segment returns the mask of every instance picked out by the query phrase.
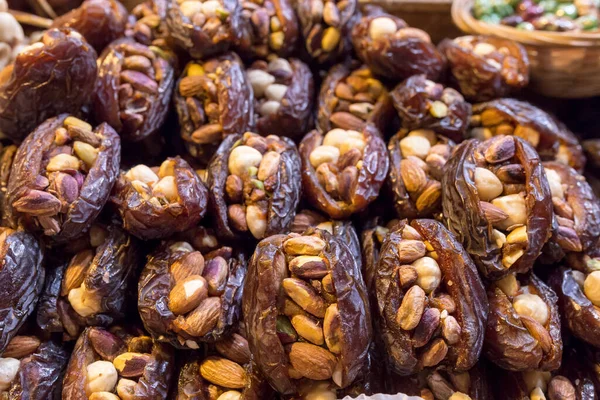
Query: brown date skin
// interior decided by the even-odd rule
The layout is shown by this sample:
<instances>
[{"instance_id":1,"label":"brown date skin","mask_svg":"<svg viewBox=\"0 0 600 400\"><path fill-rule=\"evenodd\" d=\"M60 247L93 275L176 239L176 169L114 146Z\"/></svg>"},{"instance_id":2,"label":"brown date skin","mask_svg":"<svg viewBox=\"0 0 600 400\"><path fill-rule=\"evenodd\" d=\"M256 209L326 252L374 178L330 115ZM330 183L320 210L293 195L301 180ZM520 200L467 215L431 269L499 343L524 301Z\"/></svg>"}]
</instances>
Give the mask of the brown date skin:
<instances>
[{"instance_id":1,"label":"brown date skin","mask_svg":"<svg viewBox=\"0 0 600 400\"><path fill-rule=\"evenodd\" d=\"M59 233L50 237L57 243L65 243L76 238L89 228L101 211L107 201L118 175L120 159L120 138L108 124L104 123L94 129L94 133L101 138L98 155L93 166L88 172L80 189L79 196L69 207L68 211L63 214L63 218ZM22 224L31 231L39 232L40 230L33 216L17 212L11 205L35 186L36 177L41 173L44 162L44 154L54 143L56 129L63 126L64 121L69 115L63 114L47 120L38 127L24 140L16 154L9 180L7 202L8 202L7 215L12 225Z\"/></svg>"},{"instance_id":2,"label":"brown date skin","mask_svg":"<svg viewBox=\"0 0 600 400\"><path fill-rule=\"evenodd\" d=\"M126 141L139 141L150 136L158 131L166 120L174 84L174 71L169 61L163 58L161 52L156 52L144 45L135 42L131 39L120 39L110 44L101 55L98 61L98 77L93 97L94 113L97 120L108 122L121 136ZM120 86L125 83L120 75L126 69L123 64L126 57L132 55L145 55L154 55L153 61L146 57L151 62L153 70L152 74L157 88L151 91L139 89L133 96L139 96L145 98L145 110L141 114L136 111L130 113L143 117L143 122L139 123L130 116L129 107L134 110L140 106L133 102L137 99L132 98L131 104L121 106ZM132 82L133 89L137 89Z\"/></svg>"},{"instance_id":3,"label":"brown date skin","mask_svg":"<svg viewBox=\"0 0 600 400\"><path fill-rule=\"evenodd\" d=\"M455 317L462 329L459 341L454 345L448 345L448 354L444 362L453 370L461 372L470 369L478 360L484 340L485 322L488 312L484 286L470 257L450 231L437 221L425 219L411 221L410 226L417 230L425 240L429 241L439 257L437 261L442 272L442 283L456 305ZM398 265L398 253L397 246L402 238L402 230L407 223L404 219L386 238L382 246L375 279L375 285L381 333L393 370L400 375L408 375L421 371L423 367L417 357L410 331L402 330L396 320L396 314L404 294L394 270Z\"/></svg>"},{"instance_id":4,"label":"brown date skin","mask_svg":"<svg viewBox=\"0 0 600 400\"><path fill-rule=\"evenodd\" d=\"M111 42L124 35L128 14L124 6L118 0L85 0L79 7L55 19L51 27L67 27L75 30L82 34L89 44L99 53Z\"/></svg>"},{"instance_id":5,"label":"brown date skin","mask_svg":"<svg viewBox=\"0 0 600 400\"><path fill-rule=\"evenodd\" d=\"M456 142L460 142L464 139L471 115L471 105L457 92L452 89L437 85L433 90L439 93L432 93L425 75L414 75L395 87L391 94L394 106L401 119L403 127L409 130L422 129L430 129ZM448 115L442 118L435 118L429 111L429 103L441 99L445 103L442 91L452 95L452 100L448 105Z\"/></svg>"},{"instance_id":6,"label":"brown date skin","mask_svg":"<svg viewBox=\"0 0 600 400\"><path fill-rule=\"evenodd\" d=\"M148 261L141 273L138 288L138 308L144 326L149 333L159 341L169 343L177 348L190 349L177 340L177 334L173 326L173 321L177 318L168 307L169 295L174 283L169 271L172 264L182 257L181 253L174 252L168 245L173 243L166 242L148 256ZM224 252L231 254L231 257L227 259L229 270L224 292L221 296L221 311L217 326L201 337L190 337L192 341L214 342L220 340L230 333L240 318L242 289L246 272L246 259L243 253L237 252L232 254L232 249L228 247L222 247L204 255L206 262ZM186 337L186 333L182 331L181 336Z\"/></svg>"},{"instance_id":7,"label":"brown date skin","mask_svg":"<svg viewBox=\"0 0 600 400\"><path fill-rule=\"evenodd\" d=\"M9 180L15 155L19 147L13 145L3 146L0 152L0 214L2 217L2 226L8 226L8 221L6 217L8 207L6 202L8 185Z\"/></svg>"},{"instance_id":8,"label":"brown date skin","mask_svg":"<svg viewBox=\"0 0 600 400\"><path fill-rule=\"evenodd\" d=\"M552 341L550 351L544 352L540 344L522 323L509 298L497 285L493 284L487 290L489 309L483 353L487 359L504 369L515 371L521 371L535 369L550 371L555 370L560 366L563 346L562 341L560 319L557 296L551 288L538 278L534 273L524 276L519 276L519 280L533 286L536 290L538 295L549 308L549 319L545 327Z\"/></svg>"},{"instance_id":9,"label":"brown date skin","mask_svg":"<svg viewBox=\"0 0 600 400\"><path fill-rule=\"evenodd\" d=\"M296 208L300 199L301 183L299 178L300 170L300 160L295 146L291 139L284 137L280 137L285 149L281 154L281 160L277 173L277 184L270 197L267 212L267 225L264 237L286 232L289 228L294 218ZM229 156L236 142L241 139L243 135L229 135L221 144L208 166L208 185L210 206L216 226L216 234L224 240L230 240L242 237L229 225L228 210L225 192L226 179L229 174L228 167Z\"/></svg>"},{"instance_id":10,"label":"brown date skin","mask_svg":"<svg viewBox=\"0 0 600 400\"><path fill-rule=\"evenodd\" d=\"M409 27L403 20L393 15L383 12L381 8L374 6L366 6L365 15L354 26L352 30L352 43L359 58L371 68L373 72L384 77L397 81L405 79L417 74L425 74L429 79L437 80L445 69L445 58L430 41L426 41L422 38L412 36L404 37L396 35L390 35L374 40L369 36L369 28L371 21L379 17L391 18L396 24L398 30ZM428 36L424 31L423 35Z\"/></svg>"},{"instance_id":11,"label":"brown date skin","mask_svg":"<svg viewBox=\"0 0 600 400\"><path fill-rule=\"evenodd\" d=\"M242 302L244 321L248 335L250 349L258 366L272 387L282 394L292 394L297 392L297 387L288 374L287 365L287 356L276 332L276 321L278 313L278 301L283 279L287 277L289 273L284 263L283 243L290 235L275 235L260 241L249 264ZM335 290L337 294L337 302L341 319L341 330L345 339L342 343L341 357L342 387L348 386L359 376L367 358L372 333L368 297L359 267L348 248L326 231L309 229L304 235L315 234L327 243L322 255L328 259Z\"/></svg>"},{"instance_id":12,"label":"brown date skin","mask_svg":"<svg viewBox=\"0 0 600 400\"><path fill-rule=\"evenodd\" d=\"M323 135L315 130L307 134L300 144L299 149L302 165L302 186L308 201L311 205L335 219L344 219L357 212L361 211L376 199L388 172L389 162L385 144L381 138L378 130L371 124L367 124L362 132L365 137L367 145L363 151L363 159L364 163L358 175L356 188L353 194L351 203L337 201L328 194L318 181L316 172L309 159L312 152L322 141Z\"/></svg>"},{"instance_id":13,"label":"brown date skin","mask_svg":"<svg viewBox=\"0 0 600 400\"><path fill-rule=\"evenodd\" d=\"M181 232L193 226L202 219L206 211L208 193L206 188L196 173L187 162L179 157L167 159L175 162L174 173L179 199L177 203L158 209L152 203L146 202L130 183L122 172L116 184L110 201L116 205L123 221L123 229L143 240L165 238L176 232Z\"/></svg>"},{"instance_id":14,"label":"brown date skin","mask_svg":"<svg viewBox=\"0 0 600 400\"><path fill-rule=\"evenodd\" d=\"M2 329L0 329L0 354L4 351L7 345L33 311L43 287L45 272L42 266L43 254L38 241L30 234L21 230L17 231L7 228L0 228L0 239L2 243L2 262L0 268L0 319L2 323Z\"/></svg>"},{"instance_id":15,"label":"brown date skin","mask_svg":"<svg viewBox=\"0 0 600 400\"><path fill-rule=\"evenodd\" d=\"M502 250L494 244L489 233L490 225L479 205L479 197L475 188L474 175L476 164L474 153L481 142L473 139L461 143L454 151L446 166L446 172L442 178L443 195L442 202L445 220L450 229L463 244L484 277L493 280L499 279L511 272L524 273L531 269L543 246L551 235L552 206L550 190L538 155L528 143L521 139L515 137L515 156L525 169L526 177L527 230L528 244L523 255L508 269L502 265Z\"/></svg>"},{"instance_id":16,"label":"brown date skin","mask_svg":"<svg viewBox=\"0 0 600 400\"><path fill-rule=\"evenodd\" d=\"M475 54L472 49L464 48L451 39L444 39L438 46L448 61L450 71L451 80L468 100L480 102L508 96L510 94L526 86L529 81L529 60L525 48L519 43L509 40L487 36L469 36L459 38L473 45L480 43L488 43L498 48L506 48L512 59L506 58L500 70L491 65L486 61L486 57Z\"/></svg>"},{"instance_id":17,"label":"brown date skin","mask_svg":"<svg viewBox=\"0 0 600 400\"><path fill-rule=\"evenodd\" d=\"M16 142L20 142L37 126L49 118L65 112L76 113L89 99L92 93L97 73L96 52L80 35L68 28L46 30L41 40L41 45L22 52L17 56L13 64L6 67L0 74L0 132Z\"/></svg>"}]
</instances>

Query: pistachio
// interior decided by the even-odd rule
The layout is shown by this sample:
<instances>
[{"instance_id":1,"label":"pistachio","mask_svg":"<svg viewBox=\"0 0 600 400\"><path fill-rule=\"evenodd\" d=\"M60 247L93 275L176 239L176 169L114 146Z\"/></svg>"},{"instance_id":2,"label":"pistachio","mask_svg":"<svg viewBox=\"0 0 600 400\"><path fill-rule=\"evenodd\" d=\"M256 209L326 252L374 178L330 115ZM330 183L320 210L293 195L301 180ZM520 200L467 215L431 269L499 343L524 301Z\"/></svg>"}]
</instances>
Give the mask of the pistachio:
<instances>
[{"instance_id":1,"label":"pistachio","mask_svg":"<svg viewBox=\"0 0 600 400\"><path fill-rule=\"evenodd\" d=\"M453 388L447 380L440 374L436 371L427 376L427 383L429 387L435 395L435 399L448 399L454 392Z\"/></svg>"},{"instance_id":2,"label":"pistachio","mask_svg":"<svg viewBox=\"0 0 600 400\"><path fill-rule=\"evenodd\" d=\"M423 366L428 367L432 367L438 365L446 356L448 351L448 347L445 341L440 338L436 338L431 344L424 352L422 355L422 360Z\"/></svg>"},{"instance_id":3,"label":"pistachio","mask_svg":"<svg viewBox=\"0 0 600 400\"><path fill-rule=\"evenodd\" d=\"M495 164L503 162L508 160L514 157L515 153L515 139L511 136L498 136L491 140L491 143L484 153L485 160L491 164Z\"/></svg>"},{"instance_id":4,"label":"pistachio","mask_svg":"<svg viewBox=\"0 0 600 400\"><path fill-rule=\"evenodd\" d=\"M319 318L323 318L326 310L326 303L314 290L314 289L302 280L295 278L285 278L282 283L284 291L293 300L303 309L309 313Z\"/></svg>"},{"instance_id":5,"label":"pistachio","mask_svg":"<svg viewBox=\"0 0 600 400\"><path fill-rule=\"evenodd\" d=\"M55 156L50 159L46 168L47 172L57 172L69 170L79 170L80 162L78 158L69 154L62 153Z\"/></svg>"},{"instance_id":6,"label":"pistachio","mask_svg":"<svg viewBox=\"0 0 600 400\"><path fill-rule=\"evenodd\" d=\"M118 375L117 371L113 363L106 361L96 361L86 366L87 376L86 392L90 394L96 392L111 392L117 383Z\"/></svg>"},{"instance_id":7,"label":"pistachio","mask_svg":"<svg viewBox=\"0 0 600 400\"><path fill-rule=\"evenodd\" d=\"M114 366L121 376L128 378L134 377L138 377L142 375L145 369L147 364L151 361L152 357L148 354L130 352L126 352L117 356L113 361Z\"/></svg>"},{"instance_id":8,"label":"pistachio","mask_svg":"<svg viewBox=\"0 0 600 400\"><path fill-rule=\"evenodd\" d=\"M455 318L452 316L448 316L443 320L442 329L442 335L449 345L454 345L460 340L460 336L462 332L462 329Z\"/></svg>"},{"instance_id":9,"label":"pistachio","mask_svg":"<svg viewBox=\"0 0 600 400\"><path fill-rule=\"evenodd\" d=\"M509 164L501 167L496 170L496 176L504 183L522 184L525 182L526 174L524 169L522 165L518 164Z\"/></svg>"},{"instance_id":10,"label":"pistachio","mask_svg":"<svg viewBox=\"0 0 600 400\"><path fill-rule=\"evenodd\" d=\"M88 335L92 348L105 360L113 361L115 357L123 352L125 348L125 344L122 339L110 332L103 329L95 328L91 328Z\"/></svg>"},{"instance_id":11,"label":"pistachio","mask_svg":"<svg viewBox=\"0 0 600 400\"><path fill-rule=\"evenodd\" d=\"M232 335L215 343L215 347L221 355L242 365L246 364L250 362L251 356L247 340L242 336L234 332Z\"/></svg>"},{"instance_id":12,"label":"pistachio","mask_svg":"<svg viewBox=\"0 0 600 400\"><path fill-rule=\"evenodd\" d=\"M73 150L77 156L85 163L88 169L93 166L97 158L98 154L98 150L91 145L87 143L79 141L75 141L73 144Z\"/></svg>"},{"instance_id":13,"label":"pistachio","mask_svg":"<svg viewBox=\"0 0 600 400\"><path fill-rule=\"evenodd\" d=\"M336 357L330 352L316 345L299 342L291 344L289 354L289 359L294 369L308 379L319 380L326 380L332 377L337 361Z\"/></svg>"},{"instance_id":14,"label":"pistachio","mask_svg":"<svg viewBox=\"0 0 600 400\"><path fill-rule=\"evenodd\" d=\"M290 301L286 301L286 304L290 305L295 304L293 305L299 309L297 310L290 310L289 308L283 311L289 316L278 316L276 322L276 331L279 339L282 344L287 344L292 343L297 341L298 335L291 323L289 318L292 318L296 315L304 315L302 310L294 303Z\"/></svg>"},{"instance_id":15,"label":"pistachio","mask_svg":"<svg viewBox=\"0 0 600 400\"><path fill-rule=\"evenodd\" d=\"M324 343L323 329L320 325L319 321L318 321L312 317L304 315L296 315L291 318L291 323L297 333L306 340L314 344L319 345L325 344Z\"/></svg>"},{"instance_id":16,"label":"pistachio","mask_svg":"<svg viewBox=\"0 0 600 400\"><path fill-rule=\"evenodd\" d=\"M323 34L321 41L321 46L324 52L328 53L333 51L338 45L340 41L341 37L341 32L336 28L331 26L326 28Z\"/></svg>"},{"instance_id":17,"label":"pistachio","mask_svg":"<svg viewBox=\"0 0 600 400\"><path fill-rule=\"evenodd\" d=\"M234 362L222 357L210 356L203 361L200 366L200 373L202 377L213 384L227 388L240 389L245 387L247 377L244 368L235 362Z\"/></svg>"},{"instance_id":18,"label":"pistachio","mask_svg":"<svg viewBox=\"0 0 600 400\"><path fill-rule=\"evenodd\" d=\"M229 272L228 262L222 256L217 256L207 262L204 267L203 276L206 280L208 287L208 294L212 296L219 296L223 293Z\"/></svg>"},{"instance_id":19,"label":"pistachio","mask_svg":"<svg viewBox=\"0 0 600 400\"><path fill-rule=\"evenodd\" d=\"M418 286L413 286L407 291L397 312L396 321L403 330L411 330L417 327L422 316L425 308L426 295L422 288Z\"/></svg>"},{"instance_id":20,"label":"pistachio","mask_svg":"<svg viewBox=\"0 0 600 400\"><path fill-rule=\"evenodd\" d=\"M556 231L556 241L565 251L582 252L583 248L580 238L576 231L572 228L564 226L559 226Z\"/></svg>"},{"instance_id":21,"label":"pistachio","mask_svg":"<svg viewBox=\"0 0 600 400\"><path fill-rule=\"evenodd\" d=\"M329 269L325 259L318 256L297 256L288 264L289 270L295 275L307 279L320 279L327 275Z\"/></svg>"},{"instance_id":22,"label":"pistachio","mask_svg":"<svg viewBox=\"0 0 600 400\"><path fill-rule=\"evenodd\" d=\"M242 205L238 204L233 204L228 207L228 219L234 229L241 232L247 232L248 228L246 217L246 213L245 209Z\"/></svg>"},{"instance_id":23,"label":"pistachio","mask_svg":"<svg viewBox=\"0 0 600 400\"><path fill-rule=\"evenodd\" d=\"M226 180L225 189L227 195L230 201L234 203L241 203L243 199L243 181L241 177L237 175L228 175Z\"/></svg>"},{"instance_id":24,"label":"pistachio","mask_svg":"<svg viewBox=\"0 0 600 400\"><path fill-rule=\"evenodd\" d=\"M399 280L401 287L406 288L410 287L416 282L417 278L417 273L414 267L410 265L402 265L398 267L398 274Z\"/></svg>"},{"instance_id":25,"label":"pistachio","mask_svg":"<svg viewBox=\"0 0 600 400\"><path fill-rule=\"evenodd\" d=\"M429 341L437 329L440 323L440 311L435 308L428 308L423 314L415 330L412 338L414 343L414 347L418 348L426 345Z\"/></svg>"},{"instance_id":26,"label":"pistachio","mask_svg":"<svg viewBox=\"0 0 600 400\"><path fill-rule=\"evenodd\" d=\"M283 244L284 251L289 255L318 255L326 248L326 244L323 240L316 236L298 236L286 240Z\"/></svg>"}]
</instances>

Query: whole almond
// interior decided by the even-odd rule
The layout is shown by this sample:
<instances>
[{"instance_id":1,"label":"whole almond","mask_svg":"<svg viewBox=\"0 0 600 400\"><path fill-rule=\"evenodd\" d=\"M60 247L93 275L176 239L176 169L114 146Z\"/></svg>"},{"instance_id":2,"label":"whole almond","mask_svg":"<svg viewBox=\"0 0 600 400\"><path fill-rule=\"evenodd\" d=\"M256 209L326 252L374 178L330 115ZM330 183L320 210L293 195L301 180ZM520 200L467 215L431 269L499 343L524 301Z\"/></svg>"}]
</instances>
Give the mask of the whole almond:
<instances>
[{"instance_id":1,"label":"whole almond","mask_svg":"<svg viewBox=\"0 0 600 400\"><path fill-rule=\"evenodd\" d=\"M339 111L334 113L330 117L330 121L335 127L346 130L362 131L365 125L365 121L358 117L348 112L343 111Z\"/></svg>"},{"instance_id":2,"label":"whole almond","mask_svg":"<svg viewBox=\"0 0 600 400\"><path fill-rule=\"evenodd\" d=\"M423 170L414 161L407 159L405 159L400 162L400 174L406 188L409 192L413 193L418 192L424 189L427 184L427 176Z\"/></svg>"},{"instance_id":3,"label":"whole almond","mask_svg":"<svg viewBox=\"0 0 600 400\"><path fill-rule=\"evenodd\" d=\"M321 347L312 344L300 342L296 342L290 346L289 359L294 369L308 379L319 380L326 380L332 377L337 361L336 357L330 352Z\"/></svg>"},{"instance_id":4,"label":"whole almond","mask_svg":"<svg viewBox=\"0 0 600 400\"><path fill-rule=\"evenodd\" d=\"M480 201L479 204L484 216L489 223L493 225L503 221L508 218L508 214L503 210L499 208L488 202Z\"/></svg>"},{"instance_id":5,"label":"whole almond","mask_svg":"<svg viewBox=\"0 0 600 400\"><path fill-rule=\"evenodd\" d=\"M169 309L176 315L186 314L196 308L208 295L208 286L206 281L201 275L192 275L176 283L169 295Z\"/></svg>"},{"instance_id":6,"label":"whole almond","mask_svg":"<svg viewBox=\"0 0 600 400\"><path fill-rule=\"evenodd\" d=\"M538 322L534 319L525 315L520 315L521 321L525 327L529 332L538 342L544 353L550 352L552 349L552 339L550 335L546 329Z\"/></svg>"},{"instance_id":7,"label":"whole almond","mask_svg":"<svg viewBox=\"0 0 600 400\"><path fill-rule=\"evenodd\" d=\"M236 333L234 333L229 337L215 343L215 347L221 355L242 365L246 364L250 362L251 356L247 340L242 336Z\"/></svg>"},{"instance_id":8,"label":"whole almond","mask_svg":"<svg viewBox=\"0 0 600 400\"><path fill-rule=\"evenodd\" d=\"M511 159L515 154L515 141L514 137L510 136L498 136L491 140L490 146L485 150L484 154L485 160L489 163L494 164L502 162Z\"/></svg>"},{"instance_id":9,"label":"whole almond","mask_svg":"<svg viewBox=\"0 0 600 400\"><path fill-rule=\"evenodd\" d=\"M213 329L217 323L221 314L221 301L219 297L210 297L202 301L199 306L185 317L180 316L173 321L174 328L185 332L190 335L198 337L203 336Z\"/></svg>"},{"instance_id":10,"label":"whole almond","mask_svg":"<svg viewBox=\"0 0 600 400\"><path fill-rule=\"evenodd\" d=\"M193 251L185 254L171 265L170 270L172 277L176 283L190 276L195 275L202 275L204 268L204 258L202 254L198 251Z\"/></svg>"},{"instance_id":11,"label":"whole almond","mask_svg":"<svg viewBox=\"0 0 600 400\"><path fill-rule=\"evenodd\" d=\"M65 271L61 287L61 296L67 296L70 290L80 287L84 280L86 272L94 257L94 253L90 248L79 252L73 257Z\"/></svg>"},{"instance_id":12,"label":"whole almond","mask_svg":"<svg viewBox=\"0 0 600 400\"><path fill-rule=\"evenodd\" d=\"M222 357L210 356L203 361L200 366L200 373L203 378L214 384L225 388L240 389L245 387L247 378L244 368L235 362Z\"/></svg>"},{"instance_id":13,"label":"whole almond","mask_svg":"<svg viewBox=\"0 0 600 400\"><path fill-rule=\"evenodd\" d=\"M32 354L37 350L40 345L40 341L37 337L33 336L22 336L18 335L18 336L13 337L6 347L2 355L3 358L13 358L20 359L28 356Z\"/></svg>"},{"instance_id":14,"label":"whole almond","mask_svg":"<svg viewBox=\"0 0 600 400\"><path fill-rule=\"evenodd\" d=\"M426 295L423 289L416 284L407 291L397 312L396 321L403 330L411 330L417 327L422 316L425 308Z\"/></svg>"}]
</instances>

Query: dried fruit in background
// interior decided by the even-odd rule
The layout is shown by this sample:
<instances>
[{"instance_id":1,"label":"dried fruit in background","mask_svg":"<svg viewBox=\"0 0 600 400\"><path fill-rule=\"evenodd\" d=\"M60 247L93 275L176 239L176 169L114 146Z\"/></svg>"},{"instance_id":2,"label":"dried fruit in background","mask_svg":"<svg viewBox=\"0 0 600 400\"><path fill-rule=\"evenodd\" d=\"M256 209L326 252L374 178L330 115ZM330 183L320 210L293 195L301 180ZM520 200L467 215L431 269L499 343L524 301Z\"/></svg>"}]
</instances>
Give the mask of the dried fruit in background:
<instances>
[{"instance_id":1,"label":"dried fruit in background","mask_svg":"<svg viewBox=\"0 0 600 400\"><path fill-rule=\"evenodd\" d=\"M455 371L462 372L469 370L478 360L483 343L488 308L483 284L474 265L455 237L440 223L433 220L420 219L410 222L402 221L386 235L381 247L374 285L377 303L379 329L393 370L400 375L410 375L429 367L446 366Z\"/></svg>"},{"instance_id":2,"label":"dried fruit in background","mask_svg":"<svg viewBox=\"0 0 600 400\"><path fill-rule=\"evenodd\" d=\"M529 81L529 60L525 48L519 43L509 40L487 36L466 36L453 39L445 39L440 43L439 48L448 61L452 81L469 101L487 101L507 96L526 86Z\"/></svg>"},{"instance_id":3,"label":"dried fruit in background","mask_svg":"<svg viewBox=\"0 0 600 400\"><path fill-rule=\"evenodd\" d=\"M30 45L21 50L14 62L3 69L0 74L0 131L14 141L20 142L35 128L45 120L65 112L77 113L84 103L88 101L92 93L97 73L96 52L77 32L67 28L46 30L40 41Z\"/></svg>"},{"instance_id":4,"label":"dried fruit in background","mask_svg":"<svg viewBox=\"0 0 600 400\"><path fill-rule=\"evenodd\" d=\"M50 18L54 18L67 12L81 5L82 0L49 0L45 1L33 0L24 0L34 10L37 15L46 16ZM10 4L11 0L9 0Z\"/></svg>"},{"instance_id":5,"label":"dried fruit in background","mask_svg":"<svg viewBox=\"0 0 600 400\"><path fill-rule=\"evenodd\" d=\"M445 68L445 59L432 42L430 36L423 30L407 26L405 21L393 15L384 12L377 6L366 6L364 14L359 22L355 24L352 30L352 42L358 56L374 73L396 81L403 80L417 74L425 74L429 79L437 80Z\"/></svg>"},{"instance_id":6,"label":"dried fruit in background","mask_svg":"<svg viewBox=\"0 0 600 400\"><path fill-rule=\"evenodd\" d=\"M250 263L243 296L243 313L251 351L258 366L272 386L281 393L307 395L318 391L320 395L335 396L336 391L351 384L359 374L365 363L371 337L370 315L366 290L359 268L348 248L326 231L309 229L302 235L294 234L272 236L260 242ZM317 383L309 380L325 381Z\"/></svg>"},{"instance_id":7,"label":"dried fruit in background","mask_svg":"<svg viewBox=\"0 0 600 400\"><path fill-rule=\"evenodd\" d=\"M105 49L98 62L99 68L95 92L93 98L93 108L96 119L107 122L119 133L124 140L133 141L139 141L151 135L159 130L165 121L169 109L174 83L174 71L168 60L163 57L165 53L158 49L137 43L130 39L120 39Z\"/></svg>"},{"instance_id":8,"label":"dried fruit in background","mask_svg":"<svg viewBox=\"0 0 600 400\"><path fill-rule=\"evenodd\" d=\"M302 165L302 182L306 198L311 205L335 219L343 219L362 210L376 199L387 175L389 160L385 145L376 127L372 124L368 124L360 131L335 128L323 135L315 130L307 134L302 141L299 148Z\"/></svg>"},{"instance_id":9,"label":"dried fruit in background","mask_svg":"<svg viewBox=\"0 0 600 400\"><path fill-rule=\"evenodd\" d=\"M295 146L289 138L270 135L265 138L247 131L244 135L230 135L224 140L208 167L208 183L210 202L214 214L217 236L227 240L242 237L252 237L259 239L287 231L294 217L300 197L301 184L300 179L300 160Z\"/></svg>"},{"instance_id":10,"label":"dried fruit in background","mask_svg":"<svg viewBox=\"0 0 600 400\"><path fill-rule=\"evenodd\" d=\"M166 159L160 166L151 168L141 163L126 171L122 171L114 190L111 200L117 207L123 221L123 228L130 233L144 240L165 238L176 232L181 232L194 226L201 220L206 211L208 192L196 173L187 162L179 157Z\"/></svg>"},{"instance_id":11,"label":"dried fruit in background","mask_svg":"<svg viewBox=\"0 0 600 400\"><path fill-rule=\"evenodd\" d=\"M450 229L461 241L485 277L494 280L513 272L524 273L531 269L546 242L551 237L552 207L550 187L538 155L525 140L512 136L498 136L485 141L468 140L458 146L449 160L442 180L444 217Z\"/></svg>"},{"instance_id":12,"label":"dried fruit in background","mask_svg":"<svg viewBox=\"0 0 600 400\"><path fill-rule=\"evenodd\" d=\"M0 214L2 217L2 225L6 226L10 225L7 219L7 193L9 180L15 155L17 153L18 147L14 145L10 145L8 146L1 146L0 155Z\"/></svg>"},{"instance_id":13,"label":"dried fruit in background","mask_svg":"<svg viewBox=\"0 0 600 400\"><path fill-rule=\"evenodd\" d=\"M254 93L254 108L257 133L266 136L270 134L276 134L296 139L300 138L313 127L313 107L314 87L313 76L307 65L295 58L286 59L282 58L274 58L268 63L262 60L254 62L247 70L247 76Z\"/></svg>"}]
</instances>

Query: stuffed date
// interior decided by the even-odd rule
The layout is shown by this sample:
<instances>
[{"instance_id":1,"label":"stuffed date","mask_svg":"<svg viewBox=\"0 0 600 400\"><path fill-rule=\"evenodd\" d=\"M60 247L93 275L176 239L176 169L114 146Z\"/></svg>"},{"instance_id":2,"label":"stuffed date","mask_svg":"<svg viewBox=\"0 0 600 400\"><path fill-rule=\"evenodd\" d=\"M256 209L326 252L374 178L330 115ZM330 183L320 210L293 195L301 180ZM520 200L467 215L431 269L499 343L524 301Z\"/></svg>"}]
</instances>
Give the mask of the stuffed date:
<instances>
[{"instance_id":1,"label":"stuffed date","mask_svg":"<svg viewBox=\"0 0 600 400\"><path fill-rule=\"evenodd\" d=\"M420 219L409 223L404 219L386 236L381 247L374 284L376 293L379 327L392 369L400 375L410 375L429 367L448 366L452 371L463 372L474 366L479 357L483 343L488 307L483 286L475 266L456 238L439 221Z\"/></svg>"},{"instance_id":2,"label":"stuffed date","mask_svg":"<svg viewBox=\"0 0 600 400\"><path fill-rule=\"evenodd\" d=\"M524 273L531 269L546 242L551 237L552 207L550 187L538 155L528 143L516 136L498 136L486 141L469 140L459 145L449 160L442 180L444 217L451 231L456 234L479 268L480 272L488 279L498 279L512 272Z\"/></svg>"},{"instance_id":3,"label":"stuffed date","mask_svg":"<svg viewBox=\"0 0 600 400\"><path fill-rule=\"evenodd\" d=\"M257 133L266 136L270 134L276 134L296 139L300 138L313 126L313 108L314 86L312 73L307 65L296 59L273 58L268 64L264 61L255 61L247 71L248 81L252 86L254 94L254 108Z\"/></svg>"},{"instance_id":4,"label":"stuffed date","mask_svg":"<svg viewBox=\"0 0 600 400\"><path fill-rule=\"evenodd\" d=\"M343 219L366 208L369 204L376 199L388 172L389 161L384 142L381 138L377 129L371 124L367 124L361 131L347 130L336 128L322 134L315 130L307 134L302 141L299 148L302 165L302 185L308 201L316 208L335 219Z\"/></svg>"},{"instance_id":5,"label":"stuffed date","mask_svg":"<svg viewBox=\"0 0 600 400\"><path fill-rule=\"evenodd\" d=\"M18 147L14 145L2 146L0 143L0 215L2 218L2 226L8 226L9 224L7 217L7 192L10 175L16 152L17 154Z\"/></svg>"},{"instance_id":6,"label":"stuffed date","mask_svg":"<svg viewBox=\"0 0 600 400\"><path fill-rule=\"evenodd\" d=\"M179 157L167 158L160 166L151 168L143 164L139 164L126 171L122 171L116 184L112 197L112 201L117 207L123 221L123 229L143 240L165 238L176 232L181 232L196 225L202 218L206 210L208 194L206 188L196 173L187 162Z\"/></svg>"},{"instance_id":7,"label":"stuffed date","mask_svg":"<svg viewBox=\"0 0 600 400\"><path fill-rule=\"evenodd\" d=\"M68 28L46 30L40 41L23 48L16 57L15 61L0 72L0 133L19 143L37 126L47 119L66 112L78 112L81 106L89 100L93 90L97 72L96 60L97 56L95 51L82 37L79 33Z\"/></svg>"},{"instance_id":8,"label":"stuffed date","mask_svg":"<svg viewBox=\"0 0 600 400\"><path fill-rule=\"evenodd\" d=\"M300 197L301 184L300 177L300 159L294 143L289 138L270 135L265 138L247 131L244 135L231 135L224 140L208 167L208 183L211 208L214 214L217 235L226 240L247 236L259 239L287 231L292 223Z\"/></svg>"},{"instance_id":9,"label":"stuffed date","mask_svg":"<svg viewBox=\"0 0 600 400\"><path fill-rule=\"evenodd\" d=\"M168 0L147 0L135 6L131 11L126 32L127 36L133 37L137 42L148 46L152 45L168 51L172 46L166 19L168 4Z\"/></svg>"},{"instance_id":10,"label":"stuffed date","mask_svg":"<svg viewBox=\"0 0 600 400\"><path fill-rule=\"evenodd\" d=\"M117 178L120 159L120 140L118 134L105 122L94 129L87 122L66 114L62 114L43 123L26 138L17 151L10 176L7 195L8 216L13 225L22 224L29 230L42 233L57 242L63 243L78 237L89 228L104 206Z\"/></svg>"},{"instance_id":11,"label":"stuffed date","mask_svg":"<svg viewBox=\"0 0 600 400\"><path fill-rule=\"evenodd\" d=\"M260 242L250 262L243 298L243 311L250 349L259 368L271 385L280 393L308 398L312 395L335 397L337 390L349 386L361 372L367 358L371 336L370 314L366 289L358 266L348 248L326 231L310 229L301 235L295 234L272 236Z\"/></svg>"},{"instance_id":12,"label":"stuffed date","mask_svg":"<svg viewBox=\"0 0 600 400\"><path fill-rule=\"evenodd\" d=\"M179 348L198 349L202 342L213 342L219 340L232 331L240 316L242 289L246 265L244 256L230 247L221 247L203 255L200 251L194 249L190 243L169 241L163 244L148 257L148 261L140 276L138 291L138 309L145 327L150 334L158 340L168 342Z\"/></svg>"}]
</instances>

